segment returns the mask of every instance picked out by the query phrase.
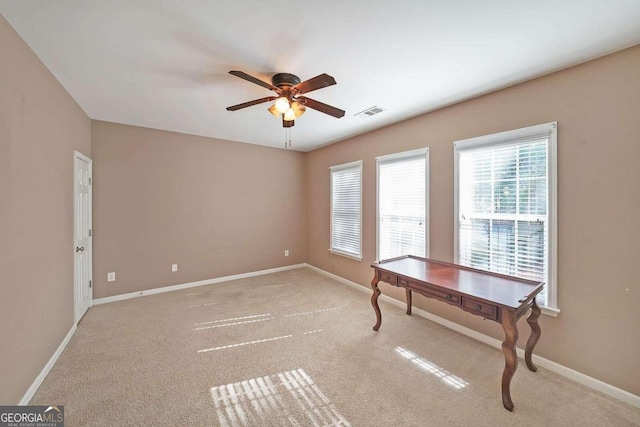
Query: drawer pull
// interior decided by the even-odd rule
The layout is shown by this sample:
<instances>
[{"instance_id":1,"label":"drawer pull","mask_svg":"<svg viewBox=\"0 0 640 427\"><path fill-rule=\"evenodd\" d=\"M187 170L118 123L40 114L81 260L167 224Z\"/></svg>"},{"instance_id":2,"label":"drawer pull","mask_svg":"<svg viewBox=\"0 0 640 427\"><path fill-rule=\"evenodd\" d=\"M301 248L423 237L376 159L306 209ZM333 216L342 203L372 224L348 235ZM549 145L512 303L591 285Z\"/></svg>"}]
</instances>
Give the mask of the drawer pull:
<instances>
[{"instance_id":1,"label":"drawer pull","mask_svg":"<svg viewBox=\"0 0 640 427\"><path fill-rule=\"evenodd\" d=\"M408 282L406 280L402 280L402 279L398 282L402 285L408 285Z\"/></svg>"},{"instance_id":2,"label":"drawer pull","mask_svg":"<svg viewBox=\"0 0 640 427\"><path fill-rule=\"evenodd\" d=\"M478 304L476 304L475 307L476 310L481 310L482 308L482 306Z\"/></svg>"},{"instance_id":3,"label":"drawer pull","mask_svg":"<svg viewBox=\"0 0 640 427\"><path fill-rule=\"evenodd\" d=\"M448 294L447 293L445 297L447 300L451 300L452 299L452 295Z\"/></svg>"}]
</instances>

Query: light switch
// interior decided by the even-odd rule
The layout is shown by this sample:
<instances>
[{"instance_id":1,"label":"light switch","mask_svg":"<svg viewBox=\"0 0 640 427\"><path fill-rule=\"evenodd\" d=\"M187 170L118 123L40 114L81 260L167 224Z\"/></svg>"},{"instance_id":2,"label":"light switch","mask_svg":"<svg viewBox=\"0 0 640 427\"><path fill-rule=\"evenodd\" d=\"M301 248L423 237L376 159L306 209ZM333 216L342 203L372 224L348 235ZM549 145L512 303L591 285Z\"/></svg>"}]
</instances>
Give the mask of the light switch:
<instances>
[{"instance_id":1,"label":"light switch","mask_svg":"<svg viewBox=\"0 0 640 427\"><path fill-rule=\"evenodd\" d=\"M115 272L108 272L107 277L108 282L112 282L116 280Z\"/></svg>"},{"instance_id":2,"label":"light switch","mask_svg":"<svg viewBox=\"0 0 640 427\"><path fill-rule=\"evenodd\" d=\"M177 272L178 270L178 265L176 264L172 264L171 271L173 272Z\"/></svg>"}]
</instances>

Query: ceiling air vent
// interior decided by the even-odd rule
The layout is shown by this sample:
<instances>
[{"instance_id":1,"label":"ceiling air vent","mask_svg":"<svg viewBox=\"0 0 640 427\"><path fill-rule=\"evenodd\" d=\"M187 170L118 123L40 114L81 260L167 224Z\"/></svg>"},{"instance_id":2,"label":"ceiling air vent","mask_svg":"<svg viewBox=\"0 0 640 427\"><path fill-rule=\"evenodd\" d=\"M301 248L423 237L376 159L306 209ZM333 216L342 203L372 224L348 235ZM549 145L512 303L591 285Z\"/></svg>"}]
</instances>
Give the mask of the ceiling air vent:
<instances>
[{"instance_id":1,"label":"ceiling air vent","mask_svg":"<svg viewBox=\"0 0 640 427\"><path fill-rule=\"evenodd\" d=\"M354 115L355 116L362 118L366 118L377 114L385 110L377 106L373 106Z\"/></svg>"}]
</instances>

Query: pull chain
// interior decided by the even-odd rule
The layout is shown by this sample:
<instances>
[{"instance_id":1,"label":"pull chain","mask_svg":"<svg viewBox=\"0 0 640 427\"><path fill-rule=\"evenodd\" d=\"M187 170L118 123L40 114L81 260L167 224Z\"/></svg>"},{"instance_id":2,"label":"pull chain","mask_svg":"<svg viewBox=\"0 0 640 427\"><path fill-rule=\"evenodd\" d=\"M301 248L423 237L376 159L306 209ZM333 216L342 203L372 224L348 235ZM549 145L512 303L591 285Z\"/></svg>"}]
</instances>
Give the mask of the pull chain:
<instances>
[{"instance_id":1,"label":"pull chain","mask_svg":"<svg viewBox=\"0 0 640 427\"><path fill-rule=\"evenodd\" d=\"M287 128L285 128L285 141L284 148L286 149L291 148L291 127Z\"/></svg>"}]
</instances>

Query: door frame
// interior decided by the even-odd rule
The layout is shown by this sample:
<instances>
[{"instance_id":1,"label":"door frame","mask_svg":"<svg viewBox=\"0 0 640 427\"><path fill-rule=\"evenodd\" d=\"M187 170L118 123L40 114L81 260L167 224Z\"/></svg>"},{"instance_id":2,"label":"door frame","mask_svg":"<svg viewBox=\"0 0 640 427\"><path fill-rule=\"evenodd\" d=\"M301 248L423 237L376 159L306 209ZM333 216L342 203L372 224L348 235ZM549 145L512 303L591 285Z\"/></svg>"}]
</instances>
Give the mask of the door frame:
<instances>
[{"instance_id":1,"label":"door frame","mask_svg":"<svg viewBox=\"0 0 640 427\"><path fill-rule=\"evenodd\" d=\"M92 242L93 238L92 225L92 159L78 151L74 151L73 164L73 217L74 215L73 223L72 248L74 256L73 268L74 286L73 285L74 292L73 296L74 300L74 324L78 323L84 313L79 313L78 301L77 294L83 290L78 286L81 286L76 279L76 265L75 246L76 248L75 234L77 227L77 174L76 159L82 160L88 164L89 177L90 181L88 195L89 227L91 231L88 241L89 263L89 279L91 282L89 293L89 302L88 307L93 306L93 257Z\"/></svg>"}]
</instances>

